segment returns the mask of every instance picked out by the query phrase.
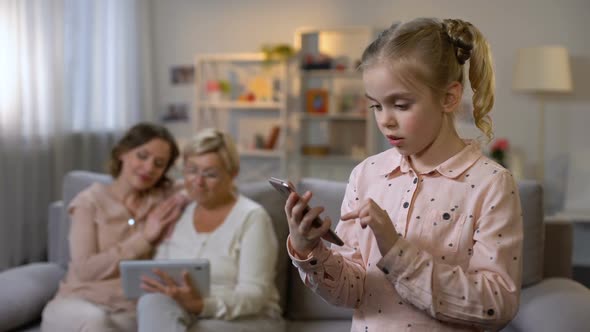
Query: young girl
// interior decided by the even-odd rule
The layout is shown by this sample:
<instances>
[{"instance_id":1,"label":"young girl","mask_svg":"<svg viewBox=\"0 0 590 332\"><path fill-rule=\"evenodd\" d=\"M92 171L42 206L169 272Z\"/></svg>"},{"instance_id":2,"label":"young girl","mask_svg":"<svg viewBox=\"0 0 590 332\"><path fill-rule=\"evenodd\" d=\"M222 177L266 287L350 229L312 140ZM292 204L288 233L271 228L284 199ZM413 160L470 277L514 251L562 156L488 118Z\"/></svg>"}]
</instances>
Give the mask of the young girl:
<instances>
[{"instance_id":1,"label":"young girl","mask_svg":"<svg viewBox=\"0 0 590 332\"><path fill-rule=\"evenodd\" d=\"M453 116L462 99L465 63L469 63L469 78L473 92L473 115L476 124L489 139L493 136L489 115L494 99L494 78L489 47L479 30L469 23L459 20L417 19L385 30L363 53L361 68L368 101L381 131L393 148L365 160L352 170L341 209L342 215L336 231L346 244L342 247L326 247L319 237L330 228L331 221L326 218L320 228L311 227L312 221L324 208L316 207L303 213L313 194L291 195L285 207L290 229L287 245L291 257L306 285L332 304L355 308L351 331L466 331L501 328L513 318L518 308L521 276L522 219L517 187L509 172L482 154L476 142L459 138L453 124Z\"/></svg>"}]
</instances>

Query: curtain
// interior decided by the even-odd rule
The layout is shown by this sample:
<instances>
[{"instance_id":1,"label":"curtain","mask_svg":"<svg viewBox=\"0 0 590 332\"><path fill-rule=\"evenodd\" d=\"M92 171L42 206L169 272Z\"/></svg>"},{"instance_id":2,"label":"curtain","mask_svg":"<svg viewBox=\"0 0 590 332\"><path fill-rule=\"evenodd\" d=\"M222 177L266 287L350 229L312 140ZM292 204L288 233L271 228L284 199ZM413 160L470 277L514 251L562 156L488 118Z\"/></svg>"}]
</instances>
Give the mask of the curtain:
<instances>
[{"instance_id":1,"label":"curtain","mask_svg":"<svg viewBox=\"0 0 590 332\"><path fill-rule=\"evenodd\" d=\"M60 198L62 176L69 170L76 169L103 171L112 145L126 128L136 122L153 119L149 23L149 1L133 0L0 0L0 134L0 269L28 262L43 260L46 254L47 216L48 203Z\"/></svg>"}]
</instances>

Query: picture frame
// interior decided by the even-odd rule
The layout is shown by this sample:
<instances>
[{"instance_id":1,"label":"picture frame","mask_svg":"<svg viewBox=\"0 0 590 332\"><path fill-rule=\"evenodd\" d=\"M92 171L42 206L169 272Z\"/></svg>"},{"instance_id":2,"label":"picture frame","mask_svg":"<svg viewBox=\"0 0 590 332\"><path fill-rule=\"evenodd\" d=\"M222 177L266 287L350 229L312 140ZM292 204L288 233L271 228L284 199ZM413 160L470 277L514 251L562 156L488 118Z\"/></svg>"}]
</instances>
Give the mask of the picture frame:
<instances>
[{"instance_id":1,"label":"picture frame","mask_svg":"<svg viewBox=\"0 0 590 332\"><path fill-rule=\"evenodd\" d=\"M180 103L170 103L164 108L163 112L160 117L160 119L163 123L178 122L187 122L189 119L189 108L190 108L188 103L178 102Z\"/></svg>"},{"instance_id":2,"label":"picture frame","mask_svg":"<svg viewBox=\"0 0 590 332\"><path fill-rule=\"evenodd\" d=\"M306 109L308 113L317 113L322 114L328 112L329 101L328 98L328 91L324 89L309 89L306 93Z\"/></svg>"},{"instance_id":3,"label":"picture frame","mask_svg":"<svg viewBox=\"0 0 590 332\"><path fill-rule=\"evenodd\" d=\"M195 69L193 65L179 65L170 67L170 81L172 85L189 85L194 83L195 75Z\"/></svg>"}]
</instances>

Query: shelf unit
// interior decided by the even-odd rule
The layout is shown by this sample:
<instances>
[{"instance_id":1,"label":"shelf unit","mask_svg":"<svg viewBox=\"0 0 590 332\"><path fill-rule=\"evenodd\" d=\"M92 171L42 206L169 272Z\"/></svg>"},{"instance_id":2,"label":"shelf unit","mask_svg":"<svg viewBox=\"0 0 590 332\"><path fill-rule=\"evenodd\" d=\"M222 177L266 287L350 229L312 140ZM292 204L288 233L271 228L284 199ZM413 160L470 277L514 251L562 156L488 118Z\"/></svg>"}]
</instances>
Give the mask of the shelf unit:
<instances>
[{"instance_id":1,"label":"shelf unit","mask_svg":"<svg viewBox=\"0 0 590 332\"><path fill-rule=\"evenodd\" d=\"M241 169L238 181L243 182L265 179L270 175L284 177L287 173L287 148L289 85L289 61L266 61L263 53L227 53L223 54L207 54L197 55L195 59L195 106L192 126L196 130L208 127L213 127L231 134L236 141L240 153ZM268 144L272 130L277 125L280 129L272 150L260 145ZM254 100L244 100L245 95L251 95ZM226 92L218 87L224 84Z\"/></svg>"},{"instance_id":2,"label":"shelf unit","mask_svg":"<svg viewBox=\"0 0 590 332\"><path fill-rule=\"evenodd\" d=\"M365 105L364 91L361 74L356 68L363 50L374 38L376 29L368 27L343 27L339 28L301 28L296 31L294 46L300 52L297 61L297 73L294 77L294 93L296 97L292 128L293 142L293 166L289 173L292 178L298 179L310 176L336 180L347 180L352 168L368 156L374 154L381 149L379 130L376 126L372 114ZM309 107L308 94L319 90L324 91L327 96L327 110L322 113L310 112ZM314 57L325 54L334 60L330 68L314 69L304 69L304 61L309 57ZM340 64L336 70L334 63Z\"/></svg>"}]
</instances>

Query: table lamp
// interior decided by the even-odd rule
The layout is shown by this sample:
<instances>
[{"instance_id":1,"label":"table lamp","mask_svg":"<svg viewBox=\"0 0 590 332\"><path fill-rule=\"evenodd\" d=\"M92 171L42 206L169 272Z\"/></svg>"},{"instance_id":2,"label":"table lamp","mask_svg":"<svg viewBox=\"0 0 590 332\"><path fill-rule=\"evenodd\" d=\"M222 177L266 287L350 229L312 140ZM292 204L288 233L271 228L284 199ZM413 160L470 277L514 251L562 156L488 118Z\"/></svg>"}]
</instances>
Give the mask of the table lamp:
<instances>
[{"instance_id":1,"label":"table lamp","mask_svg":"<svg viewBox=\"0 0 590 332\"><path fill-rule=\"evenodd\" d=\"M554 93L564 93L571 92L573 88L571 74L568 52L567 49L561 46L542 46L538 47L523 48L519 49L513 80L513 90L529 93L536 95L540 102L539 115L538 142L539 164L538 172L537 176L540 183L544 184L545 144L545 111L544 98L547 94Z\"/></svg>"}]
</instances>

